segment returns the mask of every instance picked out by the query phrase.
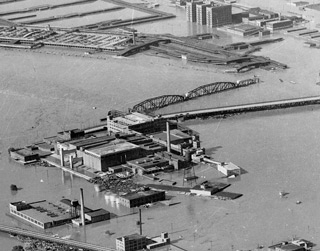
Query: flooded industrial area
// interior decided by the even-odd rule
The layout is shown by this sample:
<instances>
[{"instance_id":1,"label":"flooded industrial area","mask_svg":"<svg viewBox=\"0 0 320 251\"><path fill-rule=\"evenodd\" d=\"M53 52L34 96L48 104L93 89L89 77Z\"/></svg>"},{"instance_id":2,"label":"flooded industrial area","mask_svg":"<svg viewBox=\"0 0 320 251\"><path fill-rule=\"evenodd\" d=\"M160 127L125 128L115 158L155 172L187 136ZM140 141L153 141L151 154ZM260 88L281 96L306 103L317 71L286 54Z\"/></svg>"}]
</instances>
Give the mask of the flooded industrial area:
<instances>
[{"instance_id":1,"label":"flooded industrial area","mask_svg":"<svg viewBox=\"0 0 320 251\"><path fill-rule=\"evenodd\" d=\"M0 187L0 223L80 241L91 243L115 249L117 237L139 232L137 208L127 208L119 204L113 195L104 191L98 193L92 183L57 168L35 165L21 165L9 159L8 150L11 146L20 147L37 142L59 131L96 126L112 109L126 111L138 103L149 98L164 95L183 95L193 89L206 84L222 81L235 81L257 77L261 82L247 87L223 92L198 98L159 109L155 114L162 114L208 108L320 95L319 61L320 49L305 47L303 39L278 31L270 35L271 38L283 37L284 41L265 45L253 55L268 57L287 65L287 69L269 70L259 69L242 73L225 73L224 68L206 64L186 63L182 60L156 56L147 51L132 57L101 56L101 54L84 55L82 51L55 50L45 47L35 51L0 48L0 73L2 77L0 84L0 174L1 178ZM227 190L244 195L237 199L226 201L172 192L167 193L174 205L168 206L161 204L142 209L143 234L154 237L161 232L168 232L172 243L185 250L252 250L259 246L265 247L295 237L307 239L316 244L320 243L318 220L320 216L318 208L320 201L319 191L320 133L320 107L314 105L275 110L261 111L217 118L197 119L182 123L199 133L202 146L206 149L206 154L218 161L237 163L244 171L239 179L230 179L223 176L205 164L195 168L196 175L203 178L212 175L215 180L233 185ZM83 188L87 207L104 208L116 216L107 221L79 227L70 224L45 230L37 229L9 215L9 203L17 201L37 201L48 198L55 203L63 198L79 199L79 188ZM160 0L159 10L174 14L177 18L130 26L142 33L162 34L169 33L179 36L187 36L202 33L212 33L220 35L207 42L218 45L243 41L256 41L258 37L244 38L226 33L219 29L185 22L185 9L173 6L168 0ZM117 18L119 14L125 18L145 16L149 14L130 9L126 9L86 17L43 23L61 27L80 26ZM88 9L85 4L40 12L36 18L113 7L109 2L97 1ZM273 11L288 10L289 1L266 1L238 0L239 4L263 7ZM1 12L50 3L30 0L0 6ZM20 242L4 233L0 233L2 247L9 250ZM320 20L315 16L314 21L305 24L308 29L316 27ZM10 184L16 184L21 190L10 191ZM279 196L279 191L286 191L286 198ZM183 170L176 177L183 179ZM291 12L300 12L290 7ZM56 5L66 1L55 1Z\"/></svg>"}]
</instances>

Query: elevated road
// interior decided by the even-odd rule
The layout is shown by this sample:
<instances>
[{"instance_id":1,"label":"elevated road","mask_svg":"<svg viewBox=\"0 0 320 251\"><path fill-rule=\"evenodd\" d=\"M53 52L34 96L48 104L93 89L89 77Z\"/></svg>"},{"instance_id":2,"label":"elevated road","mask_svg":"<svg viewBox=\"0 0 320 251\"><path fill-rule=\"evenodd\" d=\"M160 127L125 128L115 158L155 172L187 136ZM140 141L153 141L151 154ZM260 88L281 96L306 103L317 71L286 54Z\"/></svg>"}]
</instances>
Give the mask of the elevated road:
<instances>
[{"instance_id":1,"label":"elevated road","mask_svg":"<svg viewBox=\"0 0 320 251\"><path fill-rule=\"evenodd\" d=\"M320 96L314 96L310 97L307 97L291 99L288 99L273 101L254 103L231 106L212 108L203 109L187 111L173 113L167 114L162 114L162 117L168 119L172 119L181 117L185 117L187 119L194 119L192 118L211 116L220 115L233 114L247 112L267 110L284 108L300 106L320 104Z\"/></svg>"},{"instance_id":2,"label":"elevated road","mask_svg":"<svg viewBox=\"0 0 320 251\"><path fill-rule=\"evenodd\" d=\"M72 247L80 248L91 251L114 251L114 249L112 249L92 244L88 243L80 242L72 240L67 240L55 237L52 237L42 233L36 232L31 231L9 226L3 225L0 224L0 231L5 232L11 234L15 234L23 236L31 237L37 239L55 243L57 243Z\"/></svg>"}]
</instances>

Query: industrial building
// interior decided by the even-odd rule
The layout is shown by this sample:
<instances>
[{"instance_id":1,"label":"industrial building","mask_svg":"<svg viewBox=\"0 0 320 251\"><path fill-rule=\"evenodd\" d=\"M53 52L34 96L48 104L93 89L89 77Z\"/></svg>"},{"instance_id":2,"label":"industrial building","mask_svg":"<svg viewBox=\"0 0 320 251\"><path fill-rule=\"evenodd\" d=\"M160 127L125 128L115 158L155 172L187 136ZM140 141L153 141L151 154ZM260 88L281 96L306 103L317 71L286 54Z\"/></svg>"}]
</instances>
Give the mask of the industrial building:
<instances>
[{"instance_id":1,"label":"industrial building","mask_svg":"<svg viewBox=\"0 0 320 251\"><path fill-rule=\"evenodd\" d=\"M163 191L149 190L145 190L147 191L140 191L136 193L131 193L124 195L120 196L119 202L122 205L129 208L138 207L142 205L144 205L148 203L152 203L160 201L165 200L165 192Z\"/></svg>"},{"instance_id":2,"label":"industrial building","mask_svg":"<svg viewBox=\"0 0 320 251\"><path fill-rule=\"evenodd\" d=\"M119 251L134 251L141 250L145 248L147 244L147 240L146 236L144 236L137 234L132 234L126 236L120 237L116 239L116 250Z\"/></svg>"},{"instance_id":3,"label":"industrial building","mask_svg":"<svg viewBox=\"0 0 320 251\"><path fill-rule=\"evenodd\" d=\"M163 158L169 161L169 164L173 166L174 168L174 170L178 170L186 168L190 166L191 156L189 160L187 156L185 157L176 154L165 152L158 152L160 153L155 153L155 156L162 158Z\"/></svg>"},{"instance_id":4,"label":"industrial building","mask_svg":"<svg viewBox=\"0 0 320 251\"><path fill-rule=\"evenodd\" d=\"M182 153L182 149L190 147L190 149L193 145L193 138L195 141L199 141L199 140L177 129L173 129L175 130L170 130L170 149L173 150L178 153ZM167 131L162 131L164 132L159 132L152 134L149 136L153 141L162 145L168 147Z\"/></svg>"},{"instance_id":5,"label":"industrial building","mask_svg":"<svg viewBox=\"0 0 320 251\"><path fill-rule=\"evenodd\" d=\"M44 229L50 228L68 223L71 223L72 220L79 217L81 214L81 210L82 206L75 200L62 199L59 203L54 203L43 200L35 202L27 203L23 201L13 202L9 204L10 213L15 216L26 221L31 224ZM83 206L84 217L88 223L93 223L110 219L110 212L100 208L100 209L93 210Z\"/></svg>"},{"instance_id":6,"label":"industrial building","mask_svg":"<svg viewBox=\"0 0 320 251\"><path fill-rule=\"evenodd\" d=\"M39 154L30 149L24 148L20 148L18 149L9 149L9 153L11 158L15 159L17 161L24 163L30 163L39 160L40 157Z\"/></svg>"},{"instance_id":7,"label":"industrial building","mask_svg":"<svg viewBox=\"0 0 320 251\"><path fill-rule=\"evenodd\" d=\"M157 117L153 117L143 114L136 112L134 112L129 114L125 114L121 116L108 115L107 120L107 125L108 131L115 132L115 133L119 132L128 133L137 132L141 133L146 134L163 130L165 130L165 126L166 120L162 118Z\"/></svg>"},{"instance_id":8,"label":"industrial building","mask_svg":"<svg viewBox=\"0 0 320 251\"><path fill-rule=\"evenodd\" d=\"M147 246L146 245L147 250L150 250L165 246L166 245L170 244L170 239L167 232L162 232L160 236L149 239Z\"/></svg>"},{"instance_id":9,"label":"industrial building","mask_svg":"<svg viewBox=\"0 0 320 251\"><path fill-rule=\"evenodd\" d=\"M203 182L205 183L199 184L190 189L190 192L199 196L210 196L224 189L229 186L231 185L222 183L214 182L215 183L208 182Z\"/></svg>"},{"instance_id":10,"label":"industrial building","mask_svg":"<svg viewBox=\"0 0 320 251\"><path fill-rule=\"evenodd\" d=\"M156 173L163 170L170 169L174 169L172 168L174 167L169 165L169 161L160 157L152 156L152 155L146 157L129 161L127 161L128 166L132 167L133 173L137 173L140 175Z\"/></svg>"},{"instance_id":11,"label":"industrial building","mask_svg":"<svg viewBox=\"0 0 320 251\"><path fill-rule=\"evenodd\" d=\"M134 144L127 142L123 140L116 140L105 145L97 147L84 150L84 152L78 152L78 156L83 157L83 164L87 166L95 169L101 171L108 171L108 167L114 166L127 163L125 161L136 159L144 156L143 150L138 146Z\"/></svg>"},{"instance_id":12,"label":"industrial building","mask_svg":"<svg viewBox=\"0 0 320 251\"><path fill-rule=\"evenodd\" d=\"M161 235L156 237L152 238L137 234L134 234L117 238L116 241L116 250L119 251L135 251L144 249L149 250L151 250L159 248L164 246L170 244L170 239L167 232L162 232Z\"/></svg>"},{"instance_id":13,"label":"industrial building","mask_svg":"<svg viewBox=\"0 0 320 251\"><path fill-rule=\"evenodd\" d=\"M207 26L212 27L217 27L221 26L228 25L232 24L232 6L230 5L219 5L216 4L206 7L206 22Z\"/></svg>"},{"instance_id":14,"label":"industrial building","mask_svg":"<svg viewBox=\"0 0 320 251\"><path fill-rule=\"evenodd\" d=\"M255 35L262 31L262 28L254 25L246 24L236 24L238 25L233 25L226 28L226 31L230 33L238 35L244 37Z\"/></svg>"},{"instance_id":15,"label":"industrial building","mask_svg":"<svg viewBox=\"0 0 320 251\"><path fill-rule=\"evenodd\" d=\"M94 210L90 212L85 213L85 219L92 223L108 220L110 219L110 212L107 211L101 208L101 209Z\"/></svg>"},{"instance_id":16,"label":"industrial building","mask_svg":"<svg viewBox=\"0 0 320 251\"><path fill-rule=\"evenodd\" d=\"M43 201L39 201L31 203L26 203L22 201L10 203L9 207L10 209L10 213L17 217L18 217L40 228L45 229L65 224L66 223L70 223L72 219L71 213L68 213L64 210L58 206L52 203L45 200L41 200Z\"/></svg>"},{"instance_id":17,"label":"industrial building","mask_svg":"<svg viewBox=\"0 0 320 251\"><path fill-rule=\"evenodd\" d=\"M302 239L295 239L297 240L288 241L284 241L280 243L270 246L268 248L269 251L302 251L311 250L314 245L314 244L309 241Z\"/></svg>"},{"instance_id":18,"label":"industrial building","mask_svg":"<svg viewBox=\"0 0 320 251\"><path fill-rule=\"evenodd\" d=\"M273 31L276 30L284 29L293 27L293 21L288 19L289 20L284 20L268 22L266 24L266 29Z\"/></svg>"}]
</instances>

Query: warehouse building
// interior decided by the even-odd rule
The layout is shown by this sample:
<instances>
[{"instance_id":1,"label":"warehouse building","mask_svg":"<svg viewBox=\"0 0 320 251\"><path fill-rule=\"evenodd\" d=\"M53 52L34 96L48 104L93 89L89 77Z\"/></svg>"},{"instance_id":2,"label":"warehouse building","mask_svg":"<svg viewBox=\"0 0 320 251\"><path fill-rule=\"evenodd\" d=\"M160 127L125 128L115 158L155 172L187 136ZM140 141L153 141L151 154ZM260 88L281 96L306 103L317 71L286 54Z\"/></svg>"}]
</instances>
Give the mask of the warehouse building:
<instances>
[{"instance_id":1,"label":"warehouse building","mask_svg":"<svg viewBox=\"0 0 320 251\"><path fill-rule=\"evenodd\" d=\"M110 219L110 212L107 211L101 208L101 209L94 210L90 212L85 213L85 219L92 223L108 220Z\"/></svg>"},{"instance_id":2,"label":"warehouse building","mask_svg":"<svg viewBox=\"0 0 320 251\"><path fill-rule=\"evenodd\" d=\"M239 24L235 25L227 27L226 31L230 33L238 35L244 37L255 35L256 35L263 29L260 27L258 27L254 25L248 24Z\"/></svg>"},{"instance_id":3,"label":"warehouse building","mask_svg":"<svg viewBox=\"0 0 320 251\"><path fill-rule=\"evenodd\" d=\"M138 173L140 175L156 173L163 170L168 169L169 165L169 161L160 157L152 156L148 156L146 157L137 159L129 161L127 161L127 163L132 169L134 173Z\"/></svg>"},{"instance_id":4,"label":"warehouse building","mask_svg":"<svg viewBox=\"0 0 320 251\"><path fill-rule=\"evenodd\" d=\"M208 182L204 182L201 184L197 185L190 189L190 192L199 196L210 196L220 191L231 185L228 184L215 182L214 183Z\"/></svg>"},{"instance_id":5,"label":"warehouse building","mask_svg":"<svg viewBox=\"0 0 320 251\"><path fill-rule=\"evenodd\" d=\"M288 19L288 20L275 21L271 22L267 22L266 25L266 29L273 31L283 29L289 28L293 27L293 21Z\"/></svg>"},{"instance_id":6,"label":"warehouse building","mask_svg":"<svg viewBox=\"0 0 320 251\"><path fill-rule=\"evenodd\" d=\"M72 201L67 199L63 199L58 203L54 203L43 200L35 202L28 203L21 201L9 203L10 214L11 214L35 226L45 229L54 227L69 223L80 215L81 206L76 199ZM100 209L93 210L86 207L84 207L85 218L88 223L93 223L110 219L110 212L100 208Z\"/></svg>"},{"instance_id":7,"label":"warehouse building","mask_svg":"<svg viewBox=\"0 0 320 251\"><path fill-rule=\"evenodd\" d=\"M84 150L84 152L78 152L78 155L82 155L79 157L83 157L83 164L87 166L95 169L101 171L108 171L108 167L124 164L129 160L136 159L145 156L143 150L138 146L134 144L121 140L116 140L107 144L97 147Z\"/></svg>"},{"instance_id":8,"label":"warehouse building","mask_svg":"<svg viewBox=\"0 0 320 251\"><path fill-rule=\"evenodd\" d=\"M40 157L38 153L35 152L31 149L23 148L19 148L21 149L9 149L9 151L10 157L17 161L18 161L25 164L30 163L36 161L38 161Z\"/></svg>"},{"instance_id":9,"label":"warehouse building","mask_svg":"<svg viewBox=\"0 0 320 251\"><path fill-rule=\"evenodd\" d=\"M65 224L71 222L72 218L71 214L67 212L57 205L54 204L45 200L31 203L26 203L22 201L10 203L9 207L10 209L10 213L15 216L24 220L31 224L41 228L45 229Z\"/></svg>"},{"instance_id":10,"label":"warehouse building","mask_svg":"<svg viewBox=\"0 0 320 251\"><path fill-rule=\"evenodd\" d=\"M166 126L166 124L165 126L166 120L162 118L157 117L153 117L143 114L136 112L132 112L132 113L115 117L113 115L109 115L107 118L107 126L109 131L114 132L121 132L128 133L137 132L141 133L146 134L163 130L165 130Z\"/></svg>"},{"instance_id":11,"label":"warehouse building","mask_svg":"<svg viewBox=\"0 0 320 251\"><path fill-rule=\"evenodd\" d=\"M152 203L160 201L165 200L165 192L163 191L149 190L145 190L147 191L142 191L134 193L130 193L125 195L120 196L119 202L122 205L129 208L138 207L145 204Z\"/></svg>"},{"instance_id":12,"label":"warehouse building","mask_svg":"<svg viewBox=\"0 0 320 251\"><path fill-rule=\"evenodd\" d=\"M169 164L173 166L174 168L174 170L178 170L186 168L190 166L190 161L187 156L185 157L171 153L165 152L160 152L155 154L155 156L162 158L163 158L169 161Z\"/></svg>"}]
</instances>

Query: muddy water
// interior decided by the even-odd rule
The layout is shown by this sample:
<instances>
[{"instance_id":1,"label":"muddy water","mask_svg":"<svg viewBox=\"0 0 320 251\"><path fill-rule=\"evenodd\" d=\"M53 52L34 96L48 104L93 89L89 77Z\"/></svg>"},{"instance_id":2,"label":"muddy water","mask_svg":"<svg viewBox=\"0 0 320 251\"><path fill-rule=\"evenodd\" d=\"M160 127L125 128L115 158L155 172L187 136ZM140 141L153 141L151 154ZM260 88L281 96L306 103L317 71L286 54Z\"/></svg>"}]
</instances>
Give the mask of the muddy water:
<instances>
[{"instance_id":1,"label":"muddy water","mask_svg":"<svg viewBox=\"0 0 320 251\"><path fill-rule=\"evenodd\" d=\"M258 85L196 100L192 103L169 107L177 110L234 104L319 94L317 61L319 57L319 51L302 47L304 42L288 36L283 43L266 46L259 54L278 60L291 66L287 71L267 72L260 70L239 75L228 75L210 66L184 65L180 62L142 56L131 59L110 59L105 60L68 56L68 51L58 55L20 51L0 50L0 125L0 181L0 201L1 223L26 228L30 227L7 216L8 202L22 200L31 201L46 199L54 202L63 198L78 198L79 188L83 186L88 207L101 207L121 215L133 212L119 207L113 200L95 192L91 184L53 168L35 167L24 167L8 161L7 147L26 145L60 130L93 125L112 108L124 109L152 96L175 93L182 94L200 85L222 80L233 81L258 75L264 81ZM144 231L153 237L163 231L169 231L176 244L188 250L209 250L211 242L215 250L252 249L259 243L265 245L296 235L320 243L317 220L320 216L317 207L320 198L318 194L319 132L319 107L309 107L242 115L223 120L193 121L186 124L200 132L203 145L216 160L235 162L246 170L240 182L234 182L229 191L244 193L243 197L233 202L227 202L175 195L173 201L182 202L175 207L145 210L143 214L145 220ZM115 247L115 237L139 231L136 226L137 215L117 218L109 222L88 226L84 229L67 226L47 231L75 239ZM1 243L9 250L14 243L13 239L0 234ZM278 194L281 189L289 192L288 199L281 200ZM22 188L16 194L9 191L10 183ZM302 205L294 204L301 199Z\"/></svg>"}]
</instances>

